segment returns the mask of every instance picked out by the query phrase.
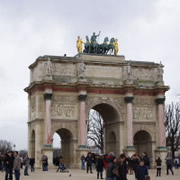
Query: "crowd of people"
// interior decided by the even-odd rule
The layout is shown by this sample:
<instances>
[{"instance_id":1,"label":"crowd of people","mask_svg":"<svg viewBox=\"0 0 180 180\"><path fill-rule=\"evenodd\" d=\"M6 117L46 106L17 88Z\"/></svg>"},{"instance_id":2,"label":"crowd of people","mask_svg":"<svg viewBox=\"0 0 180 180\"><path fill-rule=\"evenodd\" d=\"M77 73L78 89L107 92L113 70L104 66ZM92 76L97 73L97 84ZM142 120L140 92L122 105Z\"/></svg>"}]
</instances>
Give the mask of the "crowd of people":
<instances>
[{"instance_id":1,"label":"crowd of people","mask_svg":"<svg viewBox=\"0 0 180 180\"><path fill-rule=\"evenodd\" d=\"M20 169L24 169L24 176L29 176L28 169L30 164L31 170L32 173L34 170L34 166L35 162L34 158L29 158L27 154L24 157L20 156L19 155L18 151L9 151L5 154L2 154L0 151L0 170L1 172L5 172L5 180L13 180L13 173L15 177L15 180L20 180Z\"/></svg>"},{"instance_id":2,"label":"crowd of people","mask_svg":"<svg viewBox=\"0 0 180 180\"><path fill-rule=\"evenodd\" d=\"M82 155L80 160L81 162L81 169L85 170L85 166L86 168L86 172L89 173L93 173L92 168L94 166L96 170L97 174L97 179L101 178L101 179L105 178L103 176L103 171L105 171L106 180L127 180L127 174L134 174L136 180L149 180L150 178L148 171L150 168L150 159L147 153L145 151L141 156L134 154L130 157L125 157L127 156L123 153L118 157L117 158L113 152L112 152L108 154L107 153L103 154L94 154L90 152L86 155ZM166 174L169 175L169 170L171 171L172 175L174 175L173 168L172 168L174 163L175 168L179 168L179 159L175 158L173 163L173 161L171 156L168 152L166 159L166 165L167 169ZM161 176L162 161L160 157L159 157L155 160L156 166L156 177Z\"/></svg>"},{"instance_id":3,"label":"crowd of people","mask_svg":"<svg viewBox=\"0 0 180 180\"><path fill-rule=\"evenodd\" d=\"M95 154L90 152L88 152L86 156L83 154L80 159L81 163L81 169L86 171L86 173L93 173L93 170L96 169L97 179L102 179L106 178L106 180L127 180L127 174L134 174L136 180L149 180L150 178L148 171L150 168L150 159L147 153L145 151L141 156L134 154L130 157L128 157L123 153L116 157L114 153ZM35 162L35 158L29 158L27 154L23 156L19 156L18 151L9 151L4 155L0 153L0 171L5 171L5 180L12 180L14 175L16 180L20 180L20 169L24 169L24 176L29 176L28 168L30 167L32 173L35 169L34 166ZM174 175L173 166L177 169L179 168L179 158L172 159L171 153L168 153L166 157L166 174L169 175L169 170L173 176ZM64 172L69 172L65 165L63 156L58 157L60 158L54 159L54 163L57 167L57 171ZM155 160L156 166L156 177L161 176L162 161L160 157ZM48 171L48 157L43 154L41 159L42 165L42 171ZM107 177L103 177L104 174Z\"/></svg>"}]
</instances>

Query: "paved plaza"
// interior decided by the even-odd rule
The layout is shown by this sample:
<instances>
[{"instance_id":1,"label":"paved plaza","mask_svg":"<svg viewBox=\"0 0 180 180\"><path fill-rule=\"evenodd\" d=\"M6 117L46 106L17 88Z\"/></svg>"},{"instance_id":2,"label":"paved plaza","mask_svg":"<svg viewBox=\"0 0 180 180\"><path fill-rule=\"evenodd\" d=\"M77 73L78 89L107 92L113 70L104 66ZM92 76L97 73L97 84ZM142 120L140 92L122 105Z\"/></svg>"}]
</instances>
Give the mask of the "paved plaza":
<instances>
[{"instance_id":1,"label":"paved plaza","mask_svg":"<svg viewBox=\"0 0 180 180\"><path fill-rule=\"evenodd\" d=\"M68 173L62 173L56 172L56 169L50 169L50 170L46 172L44 170L44 173L41 169L37 169L35 172L31 173L29 173L29 176L25 176L23 175L23 171L21 171L21 180L61 180L71 180L69 179L76 180L95 180L96 178L96 174L95 169L93 174L86 174L86 172L81 170L75 169L70 169L70 172ZM162 171L162 176L160 177L155 177L156 171L155 169L150 170L150 171L151 180L179 180L180 178L180 169L176 170L177 169L173 169L175 173L175 174L173 177L171 174L167 176L165 173L166 173L166 170L164 168ZM5 172L1 173L0 171L0 180L4 180ZM128 180L135 180L134 175L128 175ZM71 175L71 176L68 175L72 174Z\"/></svg>"}]
</instances>

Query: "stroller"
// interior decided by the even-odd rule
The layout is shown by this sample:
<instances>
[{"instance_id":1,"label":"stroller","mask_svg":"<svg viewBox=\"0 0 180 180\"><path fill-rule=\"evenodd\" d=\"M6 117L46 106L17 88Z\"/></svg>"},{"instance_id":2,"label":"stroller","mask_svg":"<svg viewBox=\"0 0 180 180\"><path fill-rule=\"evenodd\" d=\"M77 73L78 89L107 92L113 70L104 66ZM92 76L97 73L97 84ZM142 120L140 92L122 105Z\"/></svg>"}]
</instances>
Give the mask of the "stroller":
<instances>
[{"instance_id":1,"label":"stroller","mask_svg":"<svg viewBox=\"0 0 180 180\"><path fill-rule=\"evenodd\" d=\"M63 158L60 158L59 163L59 165L56 171L57 173L60 169L60 172L67 173L69 172L66 168L64 164Z\"/></svg>"}]
</instances>

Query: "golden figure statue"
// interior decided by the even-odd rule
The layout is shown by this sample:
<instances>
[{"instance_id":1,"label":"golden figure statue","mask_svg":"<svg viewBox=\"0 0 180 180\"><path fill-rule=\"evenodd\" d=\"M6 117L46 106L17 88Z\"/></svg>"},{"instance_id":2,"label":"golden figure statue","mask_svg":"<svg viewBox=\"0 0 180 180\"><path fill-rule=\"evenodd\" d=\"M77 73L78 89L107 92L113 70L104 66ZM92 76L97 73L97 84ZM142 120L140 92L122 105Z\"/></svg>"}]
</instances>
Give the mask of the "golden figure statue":
<instances>
[{"instance_id":1,"label":"golden figure statue","mask_svg":"<svg viewBox=\"0 0 180 180\"><path fill-rule=\"evenodd\" d=\"M78 53L82 53L82 44L84 43L80 38L80 36L78 36L78 38L76 42L76 45Z\"/></svg>"},{"instance_id":2,"label":"golden figure statue","mask_svg":"<svg viewBox=\"0 0 180 180\"><path fill-rule=\"evenodd\" d=\"M119 48L118 47L118 41L117 43L118 39L116 39L114 43L114 55L116 56L118 52Z\"/></svg>"}]
</instances>

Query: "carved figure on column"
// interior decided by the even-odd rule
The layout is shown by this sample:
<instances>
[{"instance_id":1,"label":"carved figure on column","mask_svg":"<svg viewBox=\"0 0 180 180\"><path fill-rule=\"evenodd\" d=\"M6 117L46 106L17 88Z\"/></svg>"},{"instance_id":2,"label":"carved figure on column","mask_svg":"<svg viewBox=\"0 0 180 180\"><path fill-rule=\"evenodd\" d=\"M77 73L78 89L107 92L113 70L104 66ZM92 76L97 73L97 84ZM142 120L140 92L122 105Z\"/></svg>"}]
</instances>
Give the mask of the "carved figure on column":
<instances>
[{"instance_id":1,"label":"carved figure on column","mask_svg":"<svg viewBox=\"0 0 180 180\"><path fill-rule=\"evenodd\" d=\"M131 80L132 78L131 70L131 66L129 62L127 68L128 80Z\"/></svg>"},{"instance_id":2,"label":"carved figure on column","mask_svg":"<svg viewBox=\"0 0 180 180\"><path fill-rule=\"evenodd\" d=\"M45 79L50 80L52 80L52 64L50 59L48 56L46 64L46 70Z\"/></svg>"},{"instance_id":3,"label":"carved figure on column","mask_svg":"<svg viewBox=\"0 0 180 180\"><path fill-rule=\"evenodd\" d=\"M84 63L82 61L79 65L78 73L78 77L81 79L85 79L85 73L86 67Z\"/></svg>"},{"instance_id":4,"label":"carved figure on column","mask_svg":"<svg viewBox=\"0 0 180 180\"><path fill-rule=\"evenodd\" d=\"M161 62L160 63L158 67L158 79L159 81L163 81L163 75L164 71L163 70L163 66Z\"/></svg>"}]
</instances>

